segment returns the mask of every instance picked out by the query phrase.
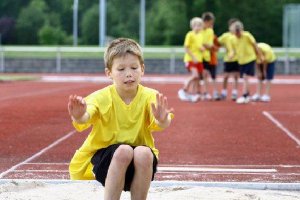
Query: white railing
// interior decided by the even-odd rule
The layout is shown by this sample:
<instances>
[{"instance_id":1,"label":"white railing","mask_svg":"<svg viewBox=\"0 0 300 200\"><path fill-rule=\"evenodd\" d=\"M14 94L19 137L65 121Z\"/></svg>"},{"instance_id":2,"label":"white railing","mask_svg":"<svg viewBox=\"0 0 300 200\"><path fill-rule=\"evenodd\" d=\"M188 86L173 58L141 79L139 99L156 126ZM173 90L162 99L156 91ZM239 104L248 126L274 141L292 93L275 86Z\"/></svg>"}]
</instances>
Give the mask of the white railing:
<instances>
[{"instance_id":1,"label":"white railing","mask_svg":"<svg viewBox=\"0 0 300 200\"><path fill-rule=\"evenodd\" d=\"M58 47L36 46L0 46L0 72L5 72L5 54L11 52L22 52L26 53L31 52L47 52L55 54L56 64L56 71L57 73L61 72L61 67L62 53L104 53L105 48L97 47ZM181 47L164 47L160 48L152 47L147 47L143 49L144 54L151 54L156 53L163 54L167 54L169 58L169 69L170 73L175 73L175 68L176 54L180 53L183 54L185 49ZM285 74L289 74L290 70L290 62L296 59L290 56L291 53L295 53L300 54L300 48L274 48L275 53L280 54L285 54L278 57L279 60L284 61L285 65ZM224 48L220 48L220 53L224 52Z\"/></svg>"}]
</instances>

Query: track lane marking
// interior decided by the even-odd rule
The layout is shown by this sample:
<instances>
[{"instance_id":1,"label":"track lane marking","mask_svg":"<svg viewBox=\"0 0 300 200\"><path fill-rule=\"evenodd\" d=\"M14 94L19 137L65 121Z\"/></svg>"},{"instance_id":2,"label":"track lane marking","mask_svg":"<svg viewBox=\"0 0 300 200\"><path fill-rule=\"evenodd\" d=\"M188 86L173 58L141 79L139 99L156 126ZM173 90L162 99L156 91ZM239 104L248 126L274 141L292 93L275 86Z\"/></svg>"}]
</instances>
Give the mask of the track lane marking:
<instances>
[{"instance_id":1,"label":"track lane marking","mask_svg":"<svg viewBox=\"0 0 300 200\"><path fill-rule=\"evenodd\" d=\"M43 91L33 92L23 93L10 96L8 96L0 97L0 101L3 101L17 98L24 97L29 97L41 95L52 93L58 92L71 90L73 89L77 89L87 87L89 86L75 86L77 87L71 86L73 87L68 87L56 89L55 88L53 89L48 89Z\"/></svg>"},{"instance_id":2,"label":"track lane marking","mask_svg":"<svg viewBox=\"0 0 300 200\"><path fill-rule=\"evenodd\" d=\"M41 81L44 82L94 82L107 83L111 83L111 80L109 79L105 76L56 76L47 75L41 77ZM145 76L142 78L142 82L151 83L159 83L180 84L185 82L186 78L186 76ZM277 78L272 81L272 84L300 84L300 80L295 78L291 79ZM253 78L248 81L251 83L257 83L257 78ZM219 77L218 79L217 77L217 82L221 83L223 82L223 78ZM230 78L229 82L233 82ZM238 82L242 82L241 80Z\"/></svg>"},{"instance_id":3,"label":"track lane marking","mask_svg":"<svg viewBox=\"0 0 300 200\"><path fill-rule=\"evenodd\" d=\"M279 128L289 137L295 142L296 142L298 148L299 146L300 148L300 139L299 139L290 131L274 117L268 112L266 111L261 112L272 122Z\"/></svg>"},{"instance_id":4,"label":"track lane marking","mask_svg":"<svg viewBox=\"0 0 300 200\"><path fill-rule=\"evenodd\" d=\"M73 130L62 137L58 139L43 149L36 153L30 157L19 163L13 166L9 169L5 171L0 174L0 179L2 178L9 173L15 171L18 167L31 161L38 157L50 149L54 147L63 141L69 138L70 137L75 133L76 133L76 130Z\"/></svg>"}]
</instances>

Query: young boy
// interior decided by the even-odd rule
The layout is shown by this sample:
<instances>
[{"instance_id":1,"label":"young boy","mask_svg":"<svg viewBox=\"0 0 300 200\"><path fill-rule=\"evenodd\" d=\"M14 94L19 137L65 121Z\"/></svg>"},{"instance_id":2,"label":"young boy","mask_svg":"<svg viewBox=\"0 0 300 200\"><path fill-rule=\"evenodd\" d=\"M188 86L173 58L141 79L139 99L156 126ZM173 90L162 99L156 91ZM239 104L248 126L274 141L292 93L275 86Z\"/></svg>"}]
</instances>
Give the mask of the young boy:
<instances>
[{"instance_id":1,"label":"young boy","mask_svg":"<svg viewBox=\"0 0 300 200\"><path fill-rule=\"evenodd\" d=\"M271 81L273 80L275 69L275 62L276 58L275 54L272 49L271 46L265 43L258 43L257 45L259 49L263 55L265 59L263 63L259 60L257 60L257 75L258 79L257 90L256 94L252 96L252 101L256 101L269 102L271 99L270 95L270 91ZM261 96L262 92L262 89L263 81L266 80L265 85L265 94Z\"/></svg>"},{"instance_id":2,"label":"young boy","mask_svg":"<svg viewBox=\"0 0 300 200\"><path fill-rule=\"evenodd\" d=\"M203 63L202 51L204 50L202 37L201 32L203 24L202 18L197 17L191 18L190 25L192 30L186 34L184 43L185 51L184 61L187 69L190 73L190 76L184 85L183 88L178 91L178 96L180 100L184 101L188 101L197 102L200 98L200 83L199 85L200 77L203 72Z\"/></svg>"},{"instance_id":3,"label":"young boy","mask_svg":"<svg viewBox=\"0 0 300 200\"><path fill-rule=\"evenodd\" d=\"M228 21L228 25L229 31L222 34L218 39L219 44L223 46L224 47L226 51L224 57L224 71L223 88L221 94L221 99L226 99L227 97L227 90L228 80L231 75L233 76L234 80L233 88L231 94L231 100L236 101L238 93L237 94L238 88L239 67L239 66L236 55L231 57L231 54L235 55L234 54L235 50L234 37L235 37L232 30L230 28L233 23L238 20L234 18L233 18Z\"/></svg>"},{"instance_id":4,"label":"young boy","mask_svg":"<svg viewBox=\"0 0 300 200\"><path fill-rule=\"evenodd\" d=\"M163 95L152 89L145 87L140 84L145 68L140 46L133 40L124 38L120 38L111 42L104 54L105 67L105 73L113 82L113 84L94 92L85 98L75 95L69 96L68 110L76 130L82 131L92 126L92 130L83 144L76 152L71 161L69 166L70 176L72 180L86 179L97 179L105 188L104 195L104 199L119 199L122 191L123 190L131 192L132 199L146 199L151 180L153 180L157 164L158 151L155 147L152 132L164 129L170 125L173 116L172 111L168 106L167 98Z\"/></svg>"},{"instance_id":5,"label":"young boy","mask_svg":"<svg viewBox=\"0 0 300 200\"><path fill-rule=\"evenodd\" d=\"M203 41L205 49L206 49L203 54L203 59L204 71L203 75L204 87L204 100L210 100L211 96L208 91L208 77L210 73L210 75L212 79L213 93L213 99L215 100L219 100L219 95L217 90L216 79L216 67L215 65L211 65L211 52L214 51L215 46L214 43L214 38L215 36L213 28L215 18L212 12L205 12L202 14L202 18L204 23L204 28L202 32L203 37Z\"/></svg>"},{"instance_id":6,"label":"young boy","mask_svg":"<svg viewBox=\"0 0 300 200\"><path fill-rule=\"evenodd\" d=\"M255 70L255 63L256 59L263 60L263 56L261 55L260 51L257 46L256 41L252 34L248 31L244 31L244 28L242 22L238 21L237 21L232 24L234 33L236 37L235 36L236 42L236 53L238 58L238 62L240 67L240 77L243 78L244 83L243 86L243 95L235 101L239 104L244 104L249 102L250 100L250 96L249 77L254 76Z\"/></svg>"}]
</instances>

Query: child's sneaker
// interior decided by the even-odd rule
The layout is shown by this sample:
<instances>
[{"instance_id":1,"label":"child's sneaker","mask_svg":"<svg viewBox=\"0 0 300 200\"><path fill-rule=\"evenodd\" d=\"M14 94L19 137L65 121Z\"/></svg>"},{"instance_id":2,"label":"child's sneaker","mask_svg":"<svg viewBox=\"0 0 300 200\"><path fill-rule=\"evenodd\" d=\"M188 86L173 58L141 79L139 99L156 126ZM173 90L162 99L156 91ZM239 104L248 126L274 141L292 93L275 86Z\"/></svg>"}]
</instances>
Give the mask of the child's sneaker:
<instances>
[{"instance_id":1,"label":"child's sneaker","mask_svg":"<svg viewBox=\"0 0 300 200\"><path fill-rule=\"evenodd\" d=\"M260 95L258 94L254 94L251 98L252 101L260 101L261 99Z\"/></svg>"},{"instance_id":2,"label":"child's sneaker","mask_svg":"<svg viewBox=\"0 0 300 200\"><path fill-rule=\"evenodd\" d=\"M237 93L232 93L231 98L233 101L236 101L238 97Z\"/></svg>"},{"instance_id":3,"label":"child's sneaker","mask_svg":"<svg viewBox=\"0 0 300 200\"><path fill-rule=\"evenodd\" d=\"M181 88L178 92L178 96L181 101L189 101L189 98L185 91L182 89Z\"/></svg>"},{"instance_id":4,"label":"child's sneaker","mask_svg":"<svg viewBox=\"0 0 300 200\"><path fill-rule=\"evenodd\" d=\"M219 95L218 92L214 92L213 95L213 99L216 101L222 100L221 99Z\"/></svg>"},{"instance_id":5,"label":"child's sneaker","mask_svg":"<svg viewBox=\"0 0 300 200\"><path fill-rule=\"evenodd\" d=\"M246 104L250 102L250 97L248 96L244 97L246 96L243 96L239 97L236 101L237 104Z\"/></svg>"},{"instance_id":6,"label":"child's sneaker","mask_svg":"<svg viewBox=\"0 0 300 200\"><path fill-rule=\"evenodd\" d=\"M201 95L199 94L192 94L194 95L189 95L189 100L194 103L200 100L201 99Z\"/></svg>"},{"instance_id":7,"label":"child's sneaker","mask_svg":"<svg viewBox=\"0 0 300 200\"><path fill-rule=\"evenodd\" d=\"M226 100L227 96L228 95L222 94L221 93L220 99L222 100Z\"/></svg>"},{"instance_id":8,"label":"child's sneaker","mask_svg":"<svg viewBox=\"0 0 300 200\"><path fill-rule=\"evenodd\" d=\"M270 102L271 99L270 96L265 94L265 95L262 96L260 100L263 102Z\"/></svg>"},{"instance_id":9,"label":"child's sneaker","mask_svg":"<svg viewBox=\"0 0 300 200\"><path fill-rule=\"evenodd\" d=\"M205 100L211 100L212 98L210 94L208 93L204 93L202 99Z\"/></svg>"}]
</instances>

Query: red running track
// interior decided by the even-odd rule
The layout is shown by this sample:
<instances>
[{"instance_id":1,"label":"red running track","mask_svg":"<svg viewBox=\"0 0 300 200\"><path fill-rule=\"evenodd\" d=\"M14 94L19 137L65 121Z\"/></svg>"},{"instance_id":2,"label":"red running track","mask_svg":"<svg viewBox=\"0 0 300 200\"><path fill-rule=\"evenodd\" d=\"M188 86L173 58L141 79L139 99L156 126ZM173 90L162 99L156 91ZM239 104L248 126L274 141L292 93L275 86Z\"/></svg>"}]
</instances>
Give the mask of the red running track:
<instances>
[{"instance_id":1,"label":"red running track","mask_svg":"<svg viewBox=\"0 0 300 200\"><path fill-rule=\"evenodd\" d=\"M167 84L145 83L146 86L153 87L168 96L169 103L175 110L175 118L171 126L163 132L153 134L160 153L159 170L155 180L227 181L270 182L300 182L300 125L299 121L300 115L300 84L277 84L272 87L272 103L258 103L252 102L246 105L238 105L231 101L187 103L179 101L177 97L177 91L182 84ZM78 83L38 82L0 82L0 178L5 179L68 179L68 164L75 150L80 147L88 132L76 133L71 125L66 106L69 94L86 95L108 84L100 83L76 82Z\"/></svg>"}]
</instances>

